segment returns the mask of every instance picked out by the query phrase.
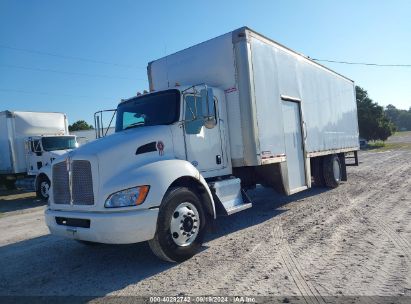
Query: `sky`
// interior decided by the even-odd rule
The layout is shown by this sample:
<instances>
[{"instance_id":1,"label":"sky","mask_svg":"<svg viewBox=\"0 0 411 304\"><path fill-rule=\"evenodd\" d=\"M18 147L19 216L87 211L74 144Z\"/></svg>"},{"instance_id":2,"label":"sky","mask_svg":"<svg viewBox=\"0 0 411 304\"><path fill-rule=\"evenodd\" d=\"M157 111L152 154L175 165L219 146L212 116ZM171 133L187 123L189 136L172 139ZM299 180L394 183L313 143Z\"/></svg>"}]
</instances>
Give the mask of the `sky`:
<instances>
[{"instance_id":1,"label":"sky","mask_svg":"<svg viewBox=\"0 0 411 304\"><path fill-rule=\"evenodd\" d=\"M137 92L148 88L146 69L148 62L241 27L246 26L298 52L314 58L340 61L411 65L411 1L361 1L355 0L333 1L318 0L302 1L289 0L265 1L224 1L179 1L73 0L19 0L0 0L0 110L43 111L65 112L68 116L69 124L82 119L92 124L94 111L115 108L121 99L135 96ZM411 105L411 67L383 67L339 64L323 62L326 66L346 76L365 89L373 100L384 106L392 104L401 109L409 109Z\"/></svg>"}]
</instances>

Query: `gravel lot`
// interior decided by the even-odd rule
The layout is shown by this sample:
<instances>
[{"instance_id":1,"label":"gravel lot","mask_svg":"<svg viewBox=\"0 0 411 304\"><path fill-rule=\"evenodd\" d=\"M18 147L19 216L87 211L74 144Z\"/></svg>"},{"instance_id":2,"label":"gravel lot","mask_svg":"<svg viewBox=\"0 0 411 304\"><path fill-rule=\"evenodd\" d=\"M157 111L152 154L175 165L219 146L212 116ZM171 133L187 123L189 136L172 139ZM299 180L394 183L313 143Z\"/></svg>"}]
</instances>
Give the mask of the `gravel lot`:
<instances>
[{"instance_id":1,"label":"gravel lot","mask_svg":"<svg viewBox=\"0 0 411 304\"><path fill-rule=\"evenodd\" d=\"M151 254L147 244L113 246L105 245L89 247L73 241L49 235L43 219L44 205L34 199L34 193L0 191L0 295L81 295L98 297L108 295L204 295L297 296L309 303L327 303L327 296L411 296L411 150L396 150L381 152L369 151L360 153L360 167L348 167L349 180L336 189L331 190L316 188L289 197L281 196L268 189L258 188L250 194L255 203L253 208L229 217L219 218L212 227L201 253L181 264L172 264L160 261Z\"/></svg>"}]
</instances>

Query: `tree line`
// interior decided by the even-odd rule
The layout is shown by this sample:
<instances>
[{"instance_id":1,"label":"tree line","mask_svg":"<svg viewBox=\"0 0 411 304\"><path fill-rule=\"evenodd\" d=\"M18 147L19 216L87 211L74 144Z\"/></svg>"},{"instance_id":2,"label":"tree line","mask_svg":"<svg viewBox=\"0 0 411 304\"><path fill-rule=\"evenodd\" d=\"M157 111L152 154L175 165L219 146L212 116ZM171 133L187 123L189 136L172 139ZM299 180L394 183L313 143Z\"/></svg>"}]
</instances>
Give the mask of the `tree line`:
<instances>
[{"instance_id":1,"label":"tree line","mask_svg":"<svg viewBox=\"0 0 411 304\"><path fill-rule=\"evenodd\" d=\"M82 120L79 120L68 126L69 131L72 132L72 131L87 130L94 129L94 127L93 126L88 124L86 121Z\"/></svg>"},{"instance_id":2,"label":"tree line","mask_svg":"<svg viewBox=\"0 0 411 304\"><path fill-rule=\"evenodd\" d=\"M402 110L398 109L393 105L389 104L386 108L384 112L387 117L393 122L396 127L397 131L411 131L411 106L408 110Z\"/></svg>"},{"instance_id":3,"label":"tree line","mask_svg":"<svg viewBox=\"0 0 411 304\"><path fill-rule=\"evenodd\" d=\"M384 141L396 131L402 131L411 130L411 106L409 110L400 110L392 105L388 105L385 109L369 97L367 91L356 85L356 97L358 116L359 132L361 137L367 140L382 140Z\"/></svg>"}]
</instances>

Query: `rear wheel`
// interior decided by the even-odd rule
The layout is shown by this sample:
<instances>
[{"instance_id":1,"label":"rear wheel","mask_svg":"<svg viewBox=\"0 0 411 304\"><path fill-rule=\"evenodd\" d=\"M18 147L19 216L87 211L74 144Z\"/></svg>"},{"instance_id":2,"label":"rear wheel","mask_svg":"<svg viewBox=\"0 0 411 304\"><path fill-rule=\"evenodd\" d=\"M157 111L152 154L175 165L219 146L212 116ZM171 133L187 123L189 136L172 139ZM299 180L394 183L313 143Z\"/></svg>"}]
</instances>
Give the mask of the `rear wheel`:
<instances>
[{"instance_id":1,"label":"rear wheel","mask_svg":"<svg viewBox=\"0 0 411 304\"><path fill-rule=\"evenodd\" d=\"M7 190L12 190L16 189L16 188L15 184L16 180L6 180L8 179L4 180L4 184Z\"/></svg>"},{"instance_id":2,"label":"rear wheel","mask_svg":"<svg viewBox=\"0 0 411 304\"><path fill-rule=\"evenodd\" d=\"M206 224L206 218L203 207L197 195L190 189L183 187L169 189L161 205L157 223L157 228L155 236L149 243L151 249L155 255L164 260L171 262L181 262L193 256L202 245Z\"/></svg>"},{"instance_id":3,"label":"rear wheel","mask_svg":"<svg viewBox=\"0 0 411 304\"><path fill-rule=\"evenodd\" d=\"M49 197L50 183L50 181L47 176L43 175L40 175L38 179L36 189L36 193L38 198L44 201L47 201Z\"/></svg>"},{"instance_id":4,"label":"rear wheel","mask_svg":"<svg viewBox=\"0 0 411 304\"><path fill-rule=\"evenodd\" d=\"M342 169L340 160L338 156L336 155L329 155L325 157L324 156L323 165L323 174L326 187L333 188L339 187L338 186L341 181L342 175Z\"/></svg>"}]
</instances>

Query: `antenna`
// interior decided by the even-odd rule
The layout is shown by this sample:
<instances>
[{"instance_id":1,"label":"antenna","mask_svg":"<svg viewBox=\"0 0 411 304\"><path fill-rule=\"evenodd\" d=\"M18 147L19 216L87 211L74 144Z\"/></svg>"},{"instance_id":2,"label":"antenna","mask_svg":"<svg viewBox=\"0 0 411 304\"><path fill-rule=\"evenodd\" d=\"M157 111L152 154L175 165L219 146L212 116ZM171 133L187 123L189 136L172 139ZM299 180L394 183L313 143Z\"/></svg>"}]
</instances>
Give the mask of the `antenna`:
<instances>
[{"instance_id":1,"label":"antenna","mask_svg":"<svg viewBox=\"0 0 411 304\"><path fill-rule=\"evenodd\" d=\"M169 80L168 67L168 63L167 48L166 42L164 42L164 49L166 64L166 70L167 84L168 89L170 86Z\"/></svg>"}]
</instances>

